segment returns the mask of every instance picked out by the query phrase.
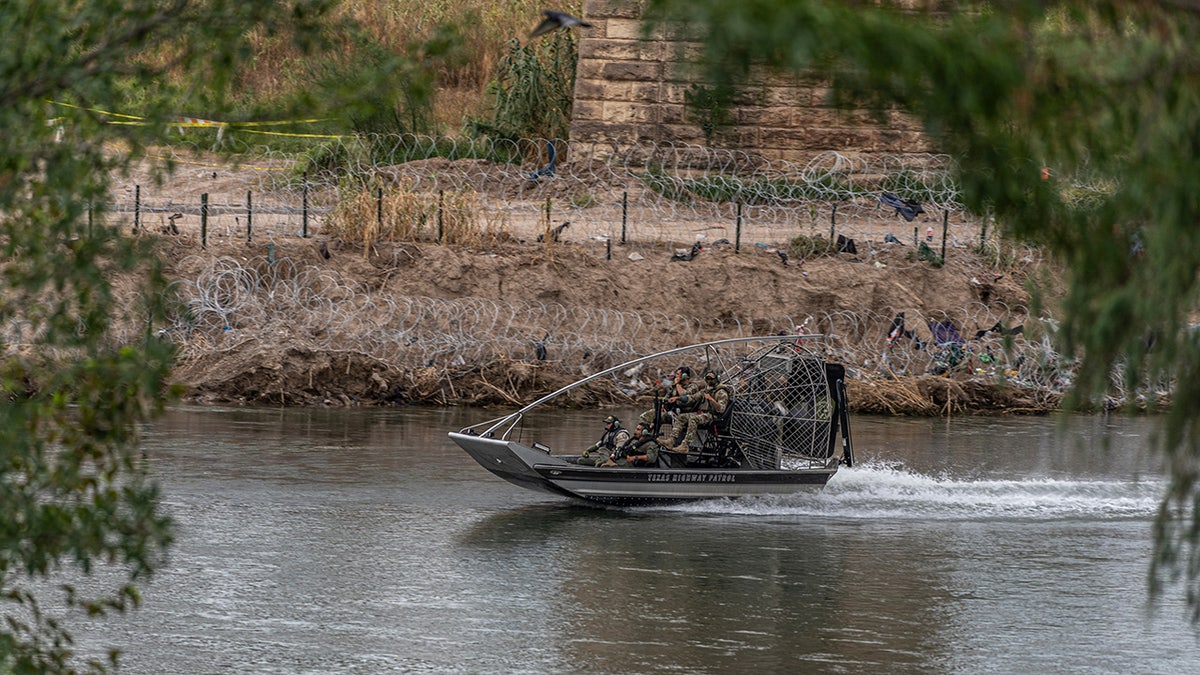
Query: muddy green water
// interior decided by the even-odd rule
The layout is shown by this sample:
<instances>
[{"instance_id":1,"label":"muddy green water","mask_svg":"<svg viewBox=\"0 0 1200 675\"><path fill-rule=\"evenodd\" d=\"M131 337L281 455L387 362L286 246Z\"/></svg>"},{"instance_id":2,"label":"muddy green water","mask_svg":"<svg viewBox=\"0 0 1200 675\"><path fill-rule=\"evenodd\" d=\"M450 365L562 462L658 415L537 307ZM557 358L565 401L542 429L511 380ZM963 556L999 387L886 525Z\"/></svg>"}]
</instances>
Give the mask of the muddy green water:
<instances>
[{"instance_id":1,"label":"muddy green water","mask_svg":"<svg viewBox=\"0 0 1200 675\"><path fill-rule=\"evenodd\" d=\"M477 467L444 434L496 414L469 410L284 410L191 408L172 411L149 430L144 453L161 483L180 535L164 571L143 587L145 605L127 617L86 625L76 633L83 650L120 646L126 673L649 673L833 672L838 673L1164 673L1197 672L1200 647L1175 588L1153 612L1148 611L1146 583L1153 516L1164 481L1146 440L1152 426L1148 419L1077 418L1063 435L1055 419L854 419L858 466L839 472L823 491L789 498L711 502L648 510L598 510L513 487ZM548 438L557 449L590 444L604 412L552 412L531 423L559 430Z\"/></svg>"}]
</instances>

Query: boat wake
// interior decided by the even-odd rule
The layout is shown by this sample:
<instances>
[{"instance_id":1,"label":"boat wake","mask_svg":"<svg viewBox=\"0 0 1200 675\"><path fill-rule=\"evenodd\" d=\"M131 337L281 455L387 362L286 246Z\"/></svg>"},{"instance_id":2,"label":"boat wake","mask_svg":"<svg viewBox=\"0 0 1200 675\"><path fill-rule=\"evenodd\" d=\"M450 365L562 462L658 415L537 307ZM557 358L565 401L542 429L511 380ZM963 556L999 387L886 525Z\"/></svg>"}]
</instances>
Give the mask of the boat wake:
<instances>
[{"instance_id":1,"label":"boat wake","mask_svg":"<svg viewBox=\"0 0 1200 675\"><path fill-rule=\"evenodd\" d=\"M670 509L697 513L798 516L810 515L836 519L961 520L1058 520L1078 518L1109 520L1143 519L1154 517L1165 486L1162 479L1126 480L1092 480L1037 478L1010 480L966 479L958 477L925 475L908 469L901 464L866 462L841 469L823 490L780 497L762 497L684 504Z\"/></svg>"}]
</instances>

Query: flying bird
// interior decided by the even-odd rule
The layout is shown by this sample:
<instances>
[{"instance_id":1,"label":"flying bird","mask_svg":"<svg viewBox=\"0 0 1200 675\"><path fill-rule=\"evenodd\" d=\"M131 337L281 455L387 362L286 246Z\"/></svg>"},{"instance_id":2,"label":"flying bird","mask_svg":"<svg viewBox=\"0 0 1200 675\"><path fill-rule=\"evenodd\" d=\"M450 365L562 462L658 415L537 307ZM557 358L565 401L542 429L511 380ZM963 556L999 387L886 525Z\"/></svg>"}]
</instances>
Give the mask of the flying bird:
<instances>
[{"instance_id":1,"label":"flying bird","mask_svg":"<svg viewBox=\"0 0 1200 675\"><path fill-rule=\"evenodd\" d=\"M530 33L529 38L533 38L560 28L567 28L575 26L586 27L591 27L591 24L568 14L552 10L544 10L545 19Z\"/></svg>"}]
</instances>

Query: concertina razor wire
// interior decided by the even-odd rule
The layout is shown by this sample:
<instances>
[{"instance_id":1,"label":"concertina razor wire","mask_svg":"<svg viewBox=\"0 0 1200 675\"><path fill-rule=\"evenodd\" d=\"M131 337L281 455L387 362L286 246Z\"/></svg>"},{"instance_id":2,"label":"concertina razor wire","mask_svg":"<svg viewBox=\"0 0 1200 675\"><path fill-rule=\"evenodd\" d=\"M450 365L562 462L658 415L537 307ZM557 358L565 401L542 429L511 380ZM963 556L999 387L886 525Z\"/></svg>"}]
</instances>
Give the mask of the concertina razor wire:
<instances>
[{"instance_id":1,"label":"concertina razor wire","mask_svg":"<svg viewBox=\"0 0 1200 675\"><path fill-rule=\"evenodd\" d=\"M856 378L881 379L932 374L1007 381L1043 392L1047 397L1061 393L1070 384L1073 364L1052 348L1053 321L1031 318L1028 308L978 302L950 309L922 312L906 309L818 312L750 318L701 320L680 315L570 306L550 302L502 301L473 297L453 299L396 295L372 289L332 271L258 258L243 261L221 256L201 264L195 278L175 281L175 289L182 302L170 325L160 332L179 346L181 361L254 343L285 343L310 349L363 354L410 374L432 367L451 374L498 361L541 361L581 377L663 348L727 337L803 332L826 337L805 343L824 357L847 365ZM614 383L631 395L644 391L660 373L639 373L632 378L613 375ZM904 326L897 332L896 321L904 311ZM137 327L130 325L128 339L136 338Z\"/></svg>"}]
</instances>

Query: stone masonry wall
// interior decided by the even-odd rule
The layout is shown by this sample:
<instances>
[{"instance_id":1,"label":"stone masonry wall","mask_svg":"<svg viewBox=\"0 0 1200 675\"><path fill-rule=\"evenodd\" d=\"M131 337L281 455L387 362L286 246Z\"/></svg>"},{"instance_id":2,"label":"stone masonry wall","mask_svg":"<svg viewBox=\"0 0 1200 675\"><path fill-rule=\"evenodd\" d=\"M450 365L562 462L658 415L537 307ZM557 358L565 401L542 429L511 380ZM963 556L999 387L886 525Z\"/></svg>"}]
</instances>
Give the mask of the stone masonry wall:
<instances>
[{"instance_id":1,"label":"stone masonry wall","mask_svg":"<svg viewBox=\"0 0 1200 675\"><path fill-rule=\"evenodd\" d=\"M686 93L695 81L677 55L696 52L699 46L661 34L643 39L641 31L642 0L584 0L583 17L593 27L582 29L576 78L574 108L570 132L572 141L610 147L619 153L646 142L708 145L701 125L686 108ZM742 151L765 159L803 162L824 151L836 151L848 154L901 154L935 152L917 124L893 113L882 127L865 111L840 111L825 103L826 89L820 82L763 74L748 82L739 93L740 104L733 112L733 125L722 128L710 143L714 147Z\"/></svg>"}]
</instances>

